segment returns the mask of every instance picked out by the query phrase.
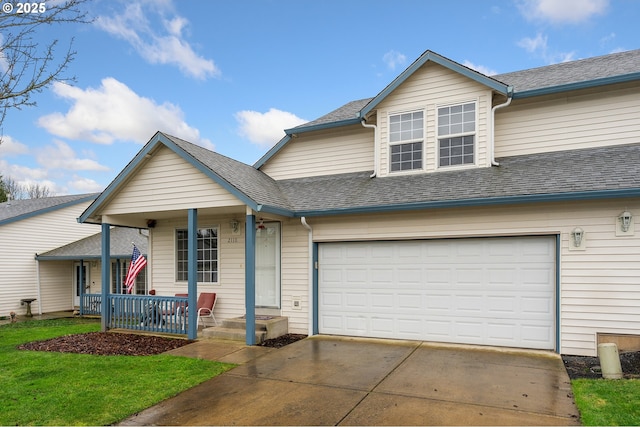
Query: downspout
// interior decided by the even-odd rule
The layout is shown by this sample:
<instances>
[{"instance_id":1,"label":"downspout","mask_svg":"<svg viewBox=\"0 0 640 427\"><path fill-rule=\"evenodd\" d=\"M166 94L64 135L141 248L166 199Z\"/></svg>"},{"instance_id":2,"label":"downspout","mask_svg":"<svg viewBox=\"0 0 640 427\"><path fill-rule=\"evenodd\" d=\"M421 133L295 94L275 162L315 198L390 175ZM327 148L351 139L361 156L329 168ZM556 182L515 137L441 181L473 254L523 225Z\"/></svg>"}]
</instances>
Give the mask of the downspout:
<instances>
[{"instance_id":1,"label":"downspout","mask_svg":"<svg viewBox=\"0 0 640 427\"><path fill-rule=\"evenodd\" d=\"M379 145L378 137L377 126L372 124L367 124L365 123L365 119L362 119L361 123L363 127L367 128L371 128L374 129L374 168L373 172L370 176L370 178L373 178L377 176L378 167L378 163L379 159L378 158L379 154L378 153L379 149L378 145Z\"/></svg>"},{"instance_id":2,"label":"downspout","mask_svg":"<svg viewBox=\"0 0 640 427\"><path fill-rule=\"evenodd\" d=\"M513 87L509 86L507 89L507 101L502 104L499 104L493 107L491 111L491 115L490 144L491 166L499 166L499 163L495 159L495 110L509 106L512 100L513 96Z\"/></svg>"},{"instance_id":3,"label":"downspout","mask_svg":"<svg viewBox=\"0 0 640 427\"><path fill-rule=\"evenodd\" d=\"M306 219L303 215L301 218L301 223L304 228L308 230L308 254L309 260L308 283L308 308L308 334L309 336L313 335L313 306L314 308L313 300L314 296L313 291L313 267L314 269L313 260L313 230L311 226L306 222Z\"/></svg>"}]
</instances>

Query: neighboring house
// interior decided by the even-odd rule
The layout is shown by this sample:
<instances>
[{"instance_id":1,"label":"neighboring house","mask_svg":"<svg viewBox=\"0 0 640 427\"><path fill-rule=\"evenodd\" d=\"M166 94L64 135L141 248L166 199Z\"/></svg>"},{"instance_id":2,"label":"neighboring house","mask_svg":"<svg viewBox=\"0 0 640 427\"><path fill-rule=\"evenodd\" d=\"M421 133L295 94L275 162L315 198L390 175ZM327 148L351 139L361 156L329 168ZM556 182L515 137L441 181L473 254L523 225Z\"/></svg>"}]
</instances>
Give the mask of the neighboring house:
<instances>
[{"instance_id":1,"label":"neighboring house","mask_svg":"<svg viewBox=\"0 0 640 427\"><path fill-rule=\"evenodd\" d=\"M19 315L26 314L26 306L20 304L22 299L37 299L31 305L33 314L72 310L79 307L81 293L101 293L101 236L99 227L78 223L77 218L96 199L97 193L11 201L0 204L0 316L8 316L12 310ZM147 251L147 233L137 229L117 228L111 234L111 268L112 274L111 293L122 293L122 282L131 259L133 242L144 255ZM146 269L142 269L136 280L135 293L146 294Z\"/></svg>"},{"instance_id":2,"label":"neighboring house","mask_svg":"<svg viewBox=\"0 0 640 427\"><path fill-rule=\"evenodd\" d=\"M287 135L252 167L174 137L158 132L80 218L83 222L150 229L148 280L161 296L193 290L217 292L216 319L267 314L287 316L290 332L423 340L552 350L563 354L594 355L605 334L640 338L640 233L634 231L640 212L640 49L489 77L428 50L375 97L352 102L312 122L285 131ZM197 240L197 249L189 249L189 235Z\"/></svg>"},{"instance_id":3,"label":"neighboring house","mask_svg":"<svg viewBox=\"0 0 640 427\"><path fill-rule=\"evenodd\" d=\"M51 250L100 231L98 227L78 223L77 219L97 196L97 193L11 201L0 203L0 316L8 316L12 310L19 315L25 314L27 308L21 304L21 299L36 298L32 305L32 312L36 314L46 312L72 309L74 299L73 274L73 265L69 263L41 265L35 258L38 253ZM43 287L43 282L56 282L51 286Z\"/></svg>"},{"instance_id":4,"label":"neighboring house","mask_svg":"<svg viewBox=\"0 0 640 427\"><path fill-rule=\"evenodd\" d=\"M102 241L101 232L52 250L37 254L36 258L40 266L40 289L42 300L47 301L62 293L66 292L70 282L68 271L73 270L73 289L74 299L72 308L80 307L80 298L82 294L100 294L102 282L100 271L101 271ZM131 260L133 245L137 247L143 256L147 256L148 234L145 230L119 227L113 229L110 233L111 263L110 292L116 294L128 293L123 285ZM135 279L135 284L132 294L143 295L148 293L146 277L146 268L143 268Z\"/></svg>"}]
</instances>

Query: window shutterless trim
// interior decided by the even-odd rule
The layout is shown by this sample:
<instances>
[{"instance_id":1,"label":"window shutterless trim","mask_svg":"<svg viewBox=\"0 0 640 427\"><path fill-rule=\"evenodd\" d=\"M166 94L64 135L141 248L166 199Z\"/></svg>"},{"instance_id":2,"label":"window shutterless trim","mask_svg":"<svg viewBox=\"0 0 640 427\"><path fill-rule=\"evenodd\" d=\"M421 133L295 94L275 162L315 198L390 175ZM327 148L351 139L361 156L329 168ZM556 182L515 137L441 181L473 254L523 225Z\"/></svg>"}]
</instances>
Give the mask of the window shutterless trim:
<instances>
[{"instance_id":1,"label":"window shutterless trim","mask_svg":"<svg viewBox=\"0 0 640 427\"><path fill-rule=\"evenodd\" d=\"M478 100L471 100L452 104L436 106L436 169L477 165ZM473 109L465 110L469 105L473 105ZM447 111L441 115L441 110L449 110ZM472 113L473 115L473 121L469 120Z\"/></svg>"},{"instance_id":2,"label":"window shutterless trim","mask_svg":"<svg viewBox=\"0 0 640 427\"><path fill-rule=\"evenodd\" d=\"M394 173L414 171L423 171L425 163L425 148L424 143L426 114L424 109L420 109L406 112L388 113L387 117L388 167L389 173Z\"/></svg>"}]
</instances>

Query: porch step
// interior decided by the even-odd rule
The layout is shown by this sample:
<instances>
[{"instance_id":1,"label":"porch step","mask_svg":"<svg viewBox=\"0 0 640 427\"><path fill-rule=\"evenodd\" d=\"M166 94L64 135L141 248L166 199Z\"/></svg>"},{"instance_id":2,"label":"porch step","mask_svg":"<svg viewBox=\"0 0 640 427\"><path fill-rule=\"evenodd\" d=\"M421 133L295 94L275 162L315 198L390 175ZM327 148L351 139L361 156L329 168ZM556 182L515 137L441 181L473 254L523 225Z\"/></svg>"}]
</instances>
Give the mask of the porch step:
<instances>
[{"instance_id":1,"label":"porch step","mask_svg":"<svg viewBox=\"0 0 640 427\"><path fill-rule=\"evenodd\" d=\"M245 341L246 337L246 319L242 318L234 318L224 320L221 326L209 327L202 330L202 336L205 338L217 338L241 341ZM256 343L261 343L266 340L279 337L288 333L288 318L279 316L259 316L256 320Z\"/></svg>"},{"instance_id":2,"label":"porch step","mask_svg":"<svg viewBox=\"0 0 640 427\"><path fill-rule=\"evenodd\" d=\"M202 331L202 336L205 338L211 338L224 339L236 341L246 341L245 329L231 328L220 326L218 327L211 327L207 328ZM265 341L266 331L256 331L256 343L261 343Z\"/></svg>"}]
</instances>

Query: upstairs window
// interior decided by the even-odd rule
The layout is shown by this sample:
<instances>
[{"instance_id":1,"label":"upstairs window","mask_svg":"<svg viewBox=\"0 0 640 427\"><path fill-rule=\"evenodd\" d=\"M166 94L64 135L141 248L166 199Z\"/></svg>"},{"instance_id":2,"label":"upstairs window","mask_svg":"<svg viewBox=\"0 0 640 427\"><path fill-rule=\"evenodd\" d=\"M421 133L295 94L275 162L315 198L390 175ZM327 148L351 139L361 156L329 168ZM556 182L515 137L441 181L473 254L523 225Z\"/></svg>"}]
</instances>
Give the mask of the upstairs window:
<instances>
[{"instance_id":1,"label":"upstairs window","mask_svg":"<svg viewBox=\"0 0 640 427\"><path fill-rule=\"evenodd\" d=\"M464 104L438 108L438 139L439 167L443 167L473 164L475 163L475 143L476 121L476 106L475 102Z\"/></svg>"},{"instance_id":2,"label":"upstairs window","mask_svg":"<svg viewBox=\"0 0 640 427\"><path fill-rule=\"evenodd\" d=\"M415 111L417 112L406 113L389 116L390 169L392 172L423 169L424 116L423 111Z\"/></svg>"}]
</instances>

